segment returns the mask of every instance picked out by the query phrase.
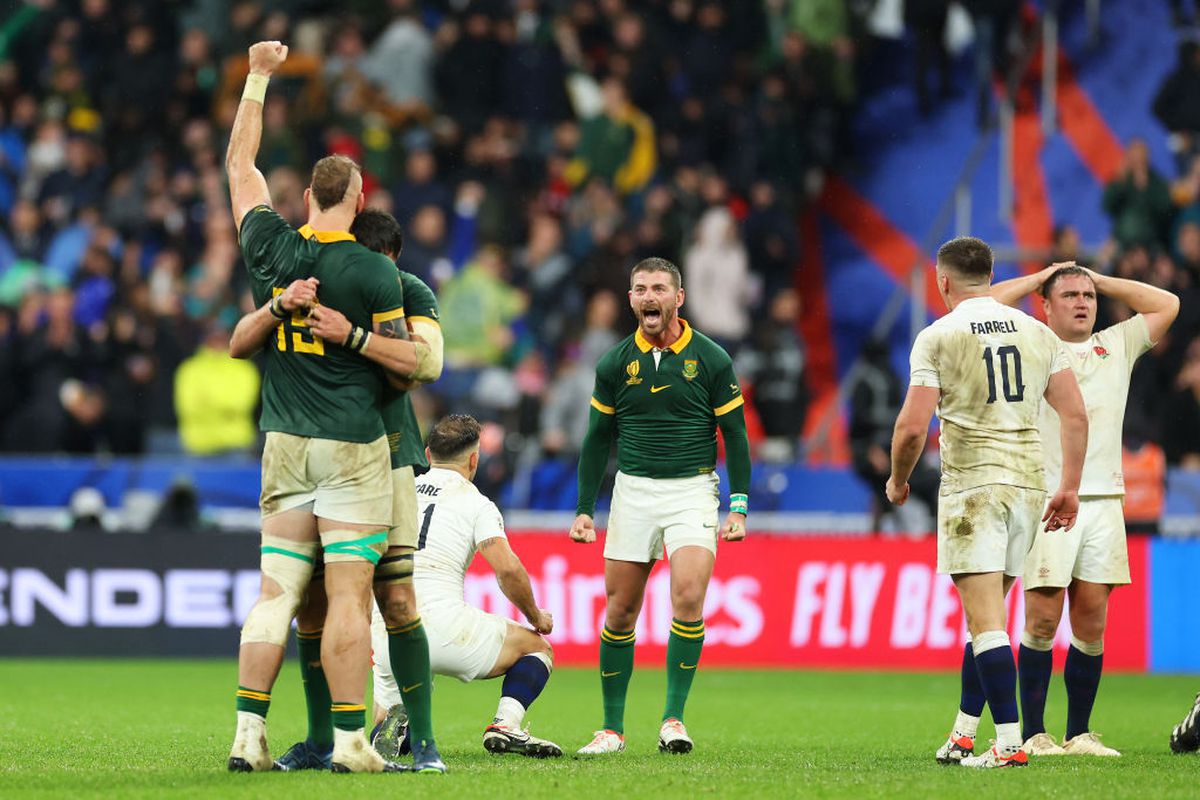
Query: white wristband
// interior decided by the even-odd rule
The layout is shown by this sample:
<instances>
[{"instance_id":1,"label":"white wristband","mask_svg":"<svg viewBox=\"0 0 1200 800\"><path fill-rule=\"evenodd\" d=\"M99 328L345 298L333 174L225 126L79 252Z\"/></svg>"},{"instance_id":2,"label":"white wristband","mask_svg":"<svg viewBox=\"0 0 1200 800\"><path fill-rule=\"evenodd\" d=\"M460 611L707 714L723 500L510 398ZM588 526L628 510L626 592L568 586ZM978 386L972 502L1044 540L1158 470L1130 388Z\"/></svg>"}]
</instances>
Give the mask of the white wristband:
<instances>
[{"instance_id":1,"label":"white wristband","mask_svg":"<svg viewBox=\"0 0 1200 800\"><path fill-rule=\"evenodd\" d=\"M247 77L242 97L243 100L247 100L263 104L265 100L266 91L269 81L269 76L252 73Z\"/></svg>"}]
</instances>

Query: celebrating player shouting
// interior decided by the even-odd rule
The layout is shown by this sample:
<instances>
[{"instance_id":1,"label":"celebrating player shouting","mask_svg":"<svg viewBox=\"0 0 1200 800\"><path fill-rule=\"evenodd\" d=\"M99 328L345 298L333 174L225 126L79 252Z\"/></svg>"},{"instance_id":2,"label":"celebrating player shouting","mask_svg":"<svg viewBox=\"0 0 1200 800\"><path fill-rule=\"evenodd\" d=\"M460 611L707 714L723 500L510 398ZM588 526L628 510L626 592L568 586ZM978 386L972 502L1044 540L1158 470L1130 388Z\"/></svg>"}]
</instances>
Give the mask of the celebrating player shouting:
<instances>
[{"instance_id":1,"label":"celebrating player shouting","mask_svg":"<svg viewBox=\"0 0 1200 800\"><path fill-rule=\"evenodd\" d=\"M1103 642L1109 595L1113 587L1131 583L1123 512L1122 429L1131 372L1136 360L1164 335L1179 311L1179 299L1171 293L1139 282L1101 275L1072 264L1054 264L1039 272L995 285L991 294L998 302L1014 305L1028 293L1041 292L1048 325L1065 344L1088 412L1090 436L1081 482L1079 516L1071 531L1038 532L1026 560L1024 578L1026 621L1019 653L1019 670L1024 749L1032 755L1075 754L1117 756L1119 752L1102 744L1088 726L1101 675ZM1052 668L1053 643L1068 592L1072 638L1064 671L1068 703L1066 734L1062 747L1046 732L1043 717ZM1058 415L1044 406L1039 420L1048 480L1054 480L1061 470ZM1097 292L1124 303L1134 311L1134 317L1093 334L1097 311Z\"/></svg>"},{"instance_id":2,"label":"celebrating player shouting","mask_svg":"<svg viewBox=\"0 0 1200 800\"><path fill-rule=\"evenodd\" d=\"M673 619L667 650L667 699L658 741L661 752L688 753L693 745L682 722L685 704L699 659L704 637L703 604L713 568L718 536L730 542L744 539L751 469L742 398L728 353L676 315L685 298L678 267L663 258L648 258L633 266L629 299L638 321L638 330L604 355L597 366L590 421L578 468L579 502L570 537L577 542L595 542L594 505L615 433L618 467L604 549L607 604L599 651L605 726L579 754L618 753L624 749L623 721L625 701L634 661L635 627L650 570L665 546L670 568ZM718 532L719 481L715 472L718 426L724 434L731 492L729 513Z\"/></svg>"},{"instance_id":3,"label":"celebrating player shouting","mask_svg":"<svg viewBox=\"0 0 1200 800\"><path fill-rule=\"evenodd\" d=\"M908 479L923 449L935 407L941 421L941 484L938 514L938 573L950 573L959 592L972 641L964 652L960 711L949 741L936 753L940 762L983 768L1027 765L1018 723L1015 668L1005 622L1005 595L1019 574L1045 502L1045 481L1037 422L1043 396L1061 417L1062 479L1043 516L1049 531L1072 528L1078 508L1077 494L1087 438L1087 417L1065 348L1048 327L1019 311L1000 304L991 298L992 252L979 238L963 237L946 243L938 251L936 268L939 291L951 312L920 332L912 347L910 387L896 424L892 447L892 474L885 489L890 500L901 505L909 495ZM997 728L996 745L980 756L972 756L976 729L985 698Z\"/></svg>"}]
</instances>

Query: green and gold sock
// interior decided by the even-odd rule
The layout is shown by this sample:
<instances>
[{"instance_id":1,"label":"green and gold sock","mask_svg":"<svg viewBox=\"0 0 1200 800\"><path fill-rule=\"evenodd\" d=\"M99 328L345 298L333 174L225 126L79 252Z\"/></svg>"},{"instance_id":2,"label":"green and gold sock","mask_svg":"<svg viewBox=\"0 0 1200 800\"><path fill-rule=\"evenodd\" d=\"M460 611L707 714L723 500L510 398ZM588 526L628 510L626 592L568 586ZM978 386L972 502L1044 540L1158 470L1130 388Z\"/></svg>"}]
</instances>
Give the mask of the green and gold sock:
<instances>
[{"instance_id":1,"label":"green and gold sock","mask_svg":"<svg viewBox=\"0 0 1200 800\"><path fill-rule=\"evenodd\" d=\"M357 731L365 728L365 705L361 703L341 703L334 701L330 706L333 723L336 728L345 731Z\"/></svg>"},{"instance_id":2,"label":"green and gold sock","mask_svg":"<svg viewBox=\"0 0 1200 800\"><path fill-rule=\"evenodd\" d=\"M408 715L410 736L413 743L434 743L432 724L432 674L430 670L429 644L423 622L419 619L402 626L388 629L389 662Z\"/></svg>"},{"instance_id":3,"label":"green and gold sock","mask_svg":"<svg viewBox=\"0 0 1200 800\"><path fill-rule=\"evenodd\" d=\"M601 632L600 655L600 663L604 716L604 728L623 734L623 721L627 692L634 665L635 631L624 632L614 631L605 626Z\"/></svg>"},{"instance_id":4,"label":"green and gold sock","mask_svg":"<svg viewBox=\"0 0 1200 800\"><path fill-rule=\"evenodd\" d=\"M271 697L269 692L250 689L243 686L239 686L236 693L236 711L241 712L249 712L265 719L269 709Z\"/></svg>"},{"instance_id":5,"label":"green and gold sock","mask_svg":"<svg viewBox=\"0 0 1200 800\"><path fill-rule=\"evenodd\" d=\"M667 647L667 693L663 720L673 718L683 721L684 709L700 657L704 639L704 620L689 622L673 619Z\"/></svg>"},{"instance_id":6,"label":"green and gold sock","mask_svg":"<svg viewBox=\"0 0 1200 800\"><path fill-rule=\"evenodd\" d=\"M331 702L330 691L321 661L321 630L313 632L297 631L298 647L302 681L306 702L308 721L308 729L307 740L316 747L324 751L333 747L333 726L330 708Z\"/></svg>"}]
</instances>

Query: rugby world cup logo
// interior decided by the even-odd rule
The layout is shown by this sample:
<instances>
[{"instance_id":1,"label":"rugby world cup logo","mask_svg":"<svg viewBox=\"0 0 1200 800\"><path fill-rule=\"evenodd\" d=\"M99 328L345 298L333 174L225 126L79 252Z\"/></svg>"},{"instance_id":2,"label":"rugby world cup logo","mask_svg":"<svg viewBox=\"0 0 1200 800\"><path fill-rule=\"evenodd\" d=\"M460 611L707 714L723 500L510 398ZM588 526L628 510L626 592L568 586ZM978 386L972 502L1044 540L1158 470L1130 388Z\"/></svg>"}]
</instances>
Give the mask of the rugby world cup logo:
<instances>
[{"instance_id":1,"label":"rugby world cup logo","mask_svg":"<svg viewBox=\"0 0 1200 800\"><path fill-rule=\"evenodd\" d=\"M638 377L640 370L640 362L636 360L629 362L626 368L626 372L628 376L627 385L636 385L641 383L642 379Z\"/></svg>"}]
</instances>

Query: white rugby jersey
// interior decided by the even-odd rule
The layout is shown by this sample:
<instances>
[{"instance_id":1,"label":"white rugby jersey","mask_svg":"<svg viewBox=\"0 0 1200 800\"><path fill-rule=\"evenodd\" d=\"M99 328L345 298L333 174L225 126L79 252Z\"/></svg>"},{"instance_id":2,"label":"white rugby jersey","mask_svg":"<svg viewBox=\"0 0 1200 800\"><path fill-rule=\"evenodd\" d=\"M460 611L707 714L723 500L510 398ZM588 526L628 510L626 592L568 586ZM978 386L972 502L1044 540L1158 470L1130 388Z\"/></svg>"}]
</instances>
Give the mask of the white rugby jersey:
<instances>
[{"instance_id":1,"label":"white rugby jersey","mask_svg":"<svg viewBox=\"0 0 1200 800\"><path fill-rule=\"evenodd\" d=\"M1084 343L1063 342L1070 355L1070 363L1078 381L1089 419L1089 435L1079 494L1094 496L1125 495L1122 466L1122 431L1131 373L1137 358L1153 347L1145 318L1139 314L1093 335ZM1048 486L1055 487L1061 474L1062 459L1059 416L1045 403L1039 419Z\"/></svg>"},{"instance_id":2,"label":"white rugby jersey","mask_svg":"<svg viewBox=\"0 0 1200 800\"><path fill-rule=\"evenodd\" d=\"M465 574L481 543L492 538L505 536L502 517L498 507L478 490L474 484L454 470L434 468L416 480L419 534L417 550L414 557L414 585L421 605L436 601L463 601Z\"/></svg>"},{"instance_id":3,"label":"white rugby jersey","mask_svg":"<svg viewBox=\"0 0 1200 800\"><path fill-rule=\"evenodd\" d=\"M989 484L1002 484L1041 490L1046 489L1038 423L1043 398L1050 376L1069 367L1069 357L1061 342L1047 326L1019 310L1001 304L988 296L968 299L917 335L910 357L911 385L941 389L937 412L941 422L941 493L958 492Z\"/></svg>"}]
</instances>

